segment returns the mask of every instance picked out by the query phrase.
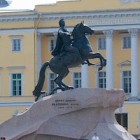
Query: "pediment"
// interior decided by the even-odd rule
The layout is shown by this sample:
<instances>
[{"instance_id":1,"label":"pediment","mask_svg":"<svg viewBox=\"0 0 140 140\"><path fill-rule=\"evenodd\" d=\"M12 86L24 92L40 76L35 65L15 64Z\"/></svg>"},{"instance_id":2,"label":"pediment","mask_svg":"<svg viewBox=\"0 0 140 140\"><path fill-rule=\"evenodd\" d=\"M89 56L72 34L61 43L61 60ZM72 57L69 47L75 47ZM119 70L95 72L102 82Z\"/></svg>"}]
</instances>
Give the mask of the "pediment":
<instances>
[{"instance_id":1,"label":"pediment","mask_svg":"<svg viewBox=\"0 0 140 140\"><path fill-rule=\"evenodd\" d=\"M129 60L125 60L127 61L124 61L118 64L120 66L130 66L131 65L131 61Z\"/></svg>"}]
</instances>

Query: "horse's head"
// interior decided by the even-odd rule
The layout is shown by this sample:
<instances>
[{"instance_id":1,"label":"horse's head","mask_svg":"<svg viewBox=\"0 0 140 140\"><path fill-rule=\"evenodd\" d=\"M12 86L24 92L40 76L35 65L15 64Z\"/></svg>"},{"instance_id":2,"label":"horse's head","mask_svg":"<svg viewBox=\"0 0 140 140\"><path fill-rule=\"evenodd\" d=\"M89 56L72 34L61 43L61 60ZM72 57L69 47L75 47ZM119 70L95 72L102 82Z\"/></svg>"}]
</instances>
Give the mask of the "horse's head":
<instances>
[{"instance_id":1,"label":"horse's head","mask_svg":"<svg viewBox=\"0 0 140 140\"><path fill-rule=\"evenodd\" d=\"M84 36L90 34L90 35L94 33L94 30L93 30L88 26L84 24L83 23L82 21L81 23L77 24L74 28L72 32L73 37L76 38L80 37L84 35Z\"/></svg>"}]
</instances>

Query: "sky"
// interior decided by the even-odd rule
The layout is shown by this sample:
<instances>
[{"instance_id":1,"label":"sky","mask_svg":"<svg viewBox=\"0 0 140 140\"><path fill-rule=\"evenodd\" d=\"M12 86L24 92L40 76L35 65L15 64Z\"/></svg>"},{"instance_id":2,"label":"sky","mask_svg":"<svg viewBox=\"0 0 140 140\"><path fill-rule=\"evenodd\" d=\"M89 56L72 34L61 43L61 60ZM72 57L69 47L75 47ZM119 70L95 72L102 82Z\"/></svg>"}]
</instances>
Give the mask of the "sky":
<instances>
[{"instance_id":1,"label":"sky","mask_svg":"<svg viewBox=\"0 0 140 140\"><path fill-rule=\"evenodd\" d=\"M0 8L0 10L5 10L9 9L11 10L22 9L20 10L24 9L28 9L33 10L35 6L35 5L46 4L54 4L58 1L69 1L67 0L7 0L9 4L9 6L2 8Z\"/></svg>"},{"instance_id":2,"label":"sky","mask_svg":"<svg viewBox=\"0 0 140 140\"><path fill-rule=\"evenodd\" d=\"M46 4L54 4L58 1L76 1L74 0L6 0L9 4L9 6L3 7L0 6L0 11L11 10L33 10L35 7L35 5ZM140 2L140 0L121 0L119 1L123 4L134 2Z\"/></svg>"}]
</instances>

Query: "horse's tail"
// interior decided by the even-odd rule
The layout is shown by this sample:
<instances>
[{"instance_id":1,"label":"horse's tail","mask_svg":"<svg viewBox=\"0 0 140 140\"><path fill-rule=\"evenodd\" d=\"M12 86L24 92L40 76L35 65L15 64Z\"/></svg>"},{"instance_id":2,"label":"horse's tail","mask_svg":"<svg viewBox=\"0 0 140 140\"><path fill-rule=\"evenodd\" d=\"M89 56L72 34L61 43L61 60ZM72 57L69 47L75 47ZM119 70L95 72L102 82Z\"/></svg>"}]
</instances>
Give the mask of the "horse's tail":
<instances>
[{"instance_id":1,"label":"horse's tail","mask_svg":"<svg viewBox=\"0 0 140 140\"><path fill-rule=\"evenodd\" d=\"M45 78L45 71L48 66L49 66L49 62L45 62L42 66L39 74L39 79L37 85L36 84L35 88L33 92L33 95L38 97L39 95L40 97L41 91L42 89L44 84Z\"/></svg>"}]
</instances>

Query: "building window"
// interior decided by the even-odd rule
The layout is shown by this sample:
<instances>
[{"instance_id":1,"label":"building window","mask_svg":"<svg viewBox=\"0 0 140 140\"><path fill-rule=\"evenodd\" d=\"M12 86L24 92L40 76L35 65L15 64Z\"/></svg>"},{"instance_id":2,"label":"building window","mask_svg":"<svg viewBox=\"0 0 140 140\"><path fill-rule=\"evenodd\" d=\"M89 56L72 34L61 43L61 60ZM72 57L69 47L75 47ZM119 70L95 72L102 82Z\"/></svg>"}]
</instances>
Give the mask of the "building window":
<instances>
[{"instance_id":1,"label":"building window","mask_svg":"<svg viewBox=\"0 0 140 140\"><path fill-rule=\"evenodd\" d=\"M124 36L123 35L122 42L122 48L125 49L131 48L131 37L128 35Z\"/></svg>"},{"instance_id":2,"label":"building window","mask_svg":"<svg viewBox=\"0 0 140 140\"><path fill-rule=\"evenodd\" d=\"M13 73L15 74L11 74L11 95L14 96L21 96L22 94L22 74L20 73Z\"/></svg>"},{"instance_id":3,"label":"building window","mask_svg":"<svg viewBox=\"0 0 140 140\"><path fill-rule=\"evenodd\" d=\"M123 79L123 88L126 94L127 93L131 93L131 71L123 71L122 75Z\"/></svg>"},{"instance_id":4,"label":"building window","mask_svg":"<svg viewBox=\"0 0 140 140\"><path fill-rule=\"evenodd\" d=\"M74 72L73 75L73 84L74 88L81 88L81 72Z\"/></svg>"},{"instance_id":5,"label":"building window","mask_svg":"<svg viewBox=\"0 0 140 140\"><path fill-rule=\"evenodd\" d=\"M56 42L54 38L50 38L49 41L49 51L53 51L55 47Z\"/></svg>"},{"instance_id":6,"label":"building window","mask_svg":"<svg viewBox=\"0 0 140 140\"><path fill-rule=\"evenodd\" d=\"M118 123L122 126L127 130L128 130L128 114L126 113L117 113L116 112L115 117Z\"/></svg>"},{"instance_id":7,"label":"building window","mask_svg":"<svg viewBox=\"0 0 140 140\"><path fill-rule=\"evenodd\" d=\"M12 51L21 51L21 39L12 39Z\"/></svg>"},{"instance_id":8,"label":"building window","mask_svg":"<svg viewBox=\"0 0 140 140\"><path fill-rule=\"evenodd\" d=\"M98 73L98 87L101 88L106 88L106 72L102 71L101 71L99 72Z\"/></svg>"},{"instance_id":9,"label":"building window","mask_svg":"<svg viewBox=\"0 0 140 140\"><path fill-rule=\"evenodd\" d=\"M56 79L57 75L58 74L53 73L49 73L49 91L52 91L55 87L56 89L57 85L54 81Z\"/></svg>"},{"instance_id":10,"label":"building window","mask_svg":"<svg viewBox=\"0 0 140 140\"><path fill-rule=\"evenodd\" d=\"M76 88L81 88L81 72L74 72L73 75L73 86Z\"/></svg>"},{"instance_id":11,"label":"building window","mask_svg":"<svg viewBox=\"0 0 140 140\"><path fill-rule=\"evenodd\" d=\"M106 48L106 40L105 36L100 36L102 37L98 37L98 50L105 50Z\"/></svg>"}]
</instances>

